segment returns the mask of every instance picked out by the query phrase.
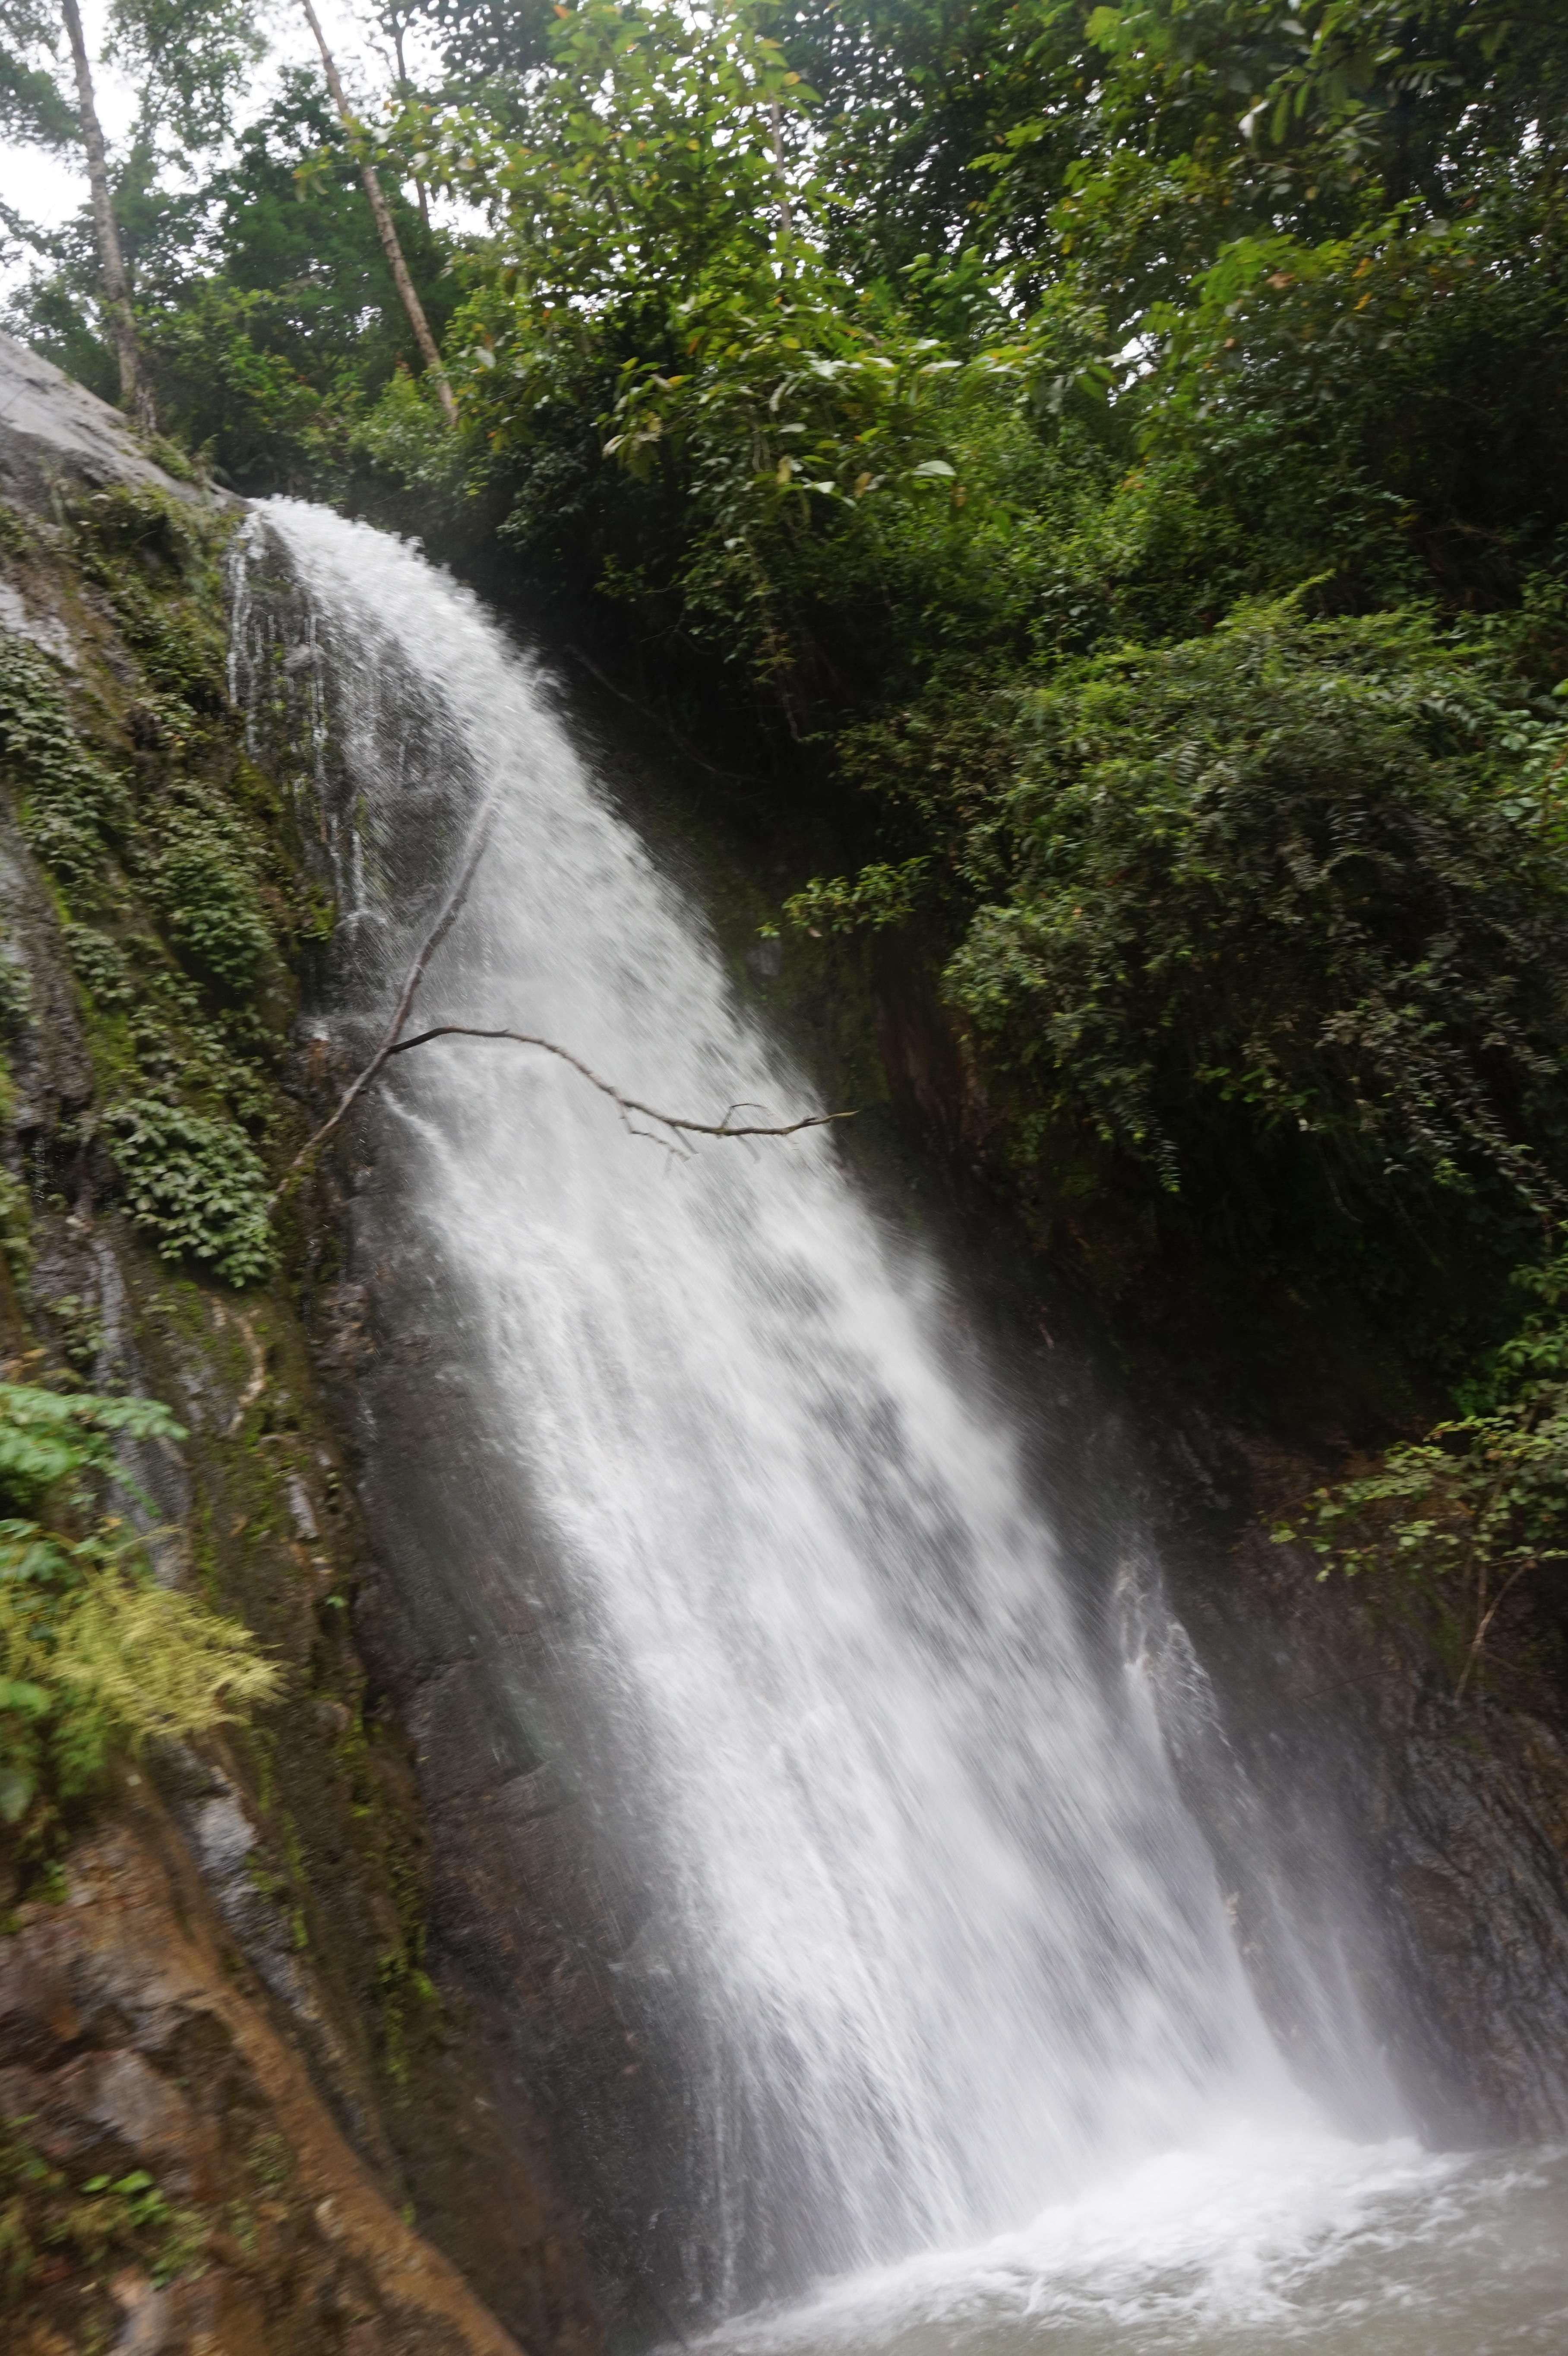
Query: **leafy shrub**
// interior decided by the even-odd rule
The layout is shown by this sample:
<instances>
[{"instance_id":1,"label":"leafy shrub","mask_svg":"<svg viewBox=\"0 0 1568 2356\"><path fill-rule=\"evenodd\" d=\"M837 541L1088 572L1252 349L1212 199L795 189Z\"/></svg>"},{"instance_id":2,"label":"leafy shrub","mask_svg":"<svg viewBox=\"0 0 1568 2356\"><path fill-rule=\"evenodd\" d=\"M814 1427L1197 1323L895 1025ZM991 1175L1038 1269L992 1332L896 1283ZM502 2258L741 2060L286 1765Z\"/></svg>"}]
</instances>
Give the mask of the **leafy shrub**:
<instances>
[{"instance_id":1,"label":"leafy shrub","mask_svg":"<svg viewBox=\"0 0 1568 2356\"><path fill-rule=\"evenodd\" d=\"M28 1509L66 1479L79 1482L70 1503L82 1506L91 1493L80 1484L83 1476L113 1474L117 1465L116 1447L123 1440L180 1439L185 1436L164 1406L144 1398L69 1396L24 1386L0 1384L0 1493L8 1504Z\"/></svg>"},{"instance_id":2,"label":"leafy shrub","mask_svg":"<svg viewBox=\"0 0 1568 2356\"><path fill-rule=\"evenodd\" d=\"M144 1569L140 1540L89 1539L68 1548L50 1545L32 1525L0 1526L0 1711L41 1731L61 1795L80 1792L101 1771L110 1744L118 1739L134 1750L149 1740L203 1734L277 1689L278 1671L256 1654L252 1635L241 1623L218 1616L204 1602L157 1585ZM0 1788L0 1814L18 1815L31 1794L31 1780L12 1757L9 1782ZM46 1557L59 1569L51 1576L28 1575L17 1566Z\"/></svg>"},{"instance_id":3,"label":"leafy shrub","mask_svg":"<svg viewBox=\"0 0 1568 2356\"><path fill-rule=\"evenodd\" d=\"M1460 1695L1483 1663L1487 1641L1502 1606L1527 1575L1568 1563L1568 1253L1559 1251L1547 1264L1517 1270L1515 1282L1537 1293L1545 1303L1499 1351L1485 1382L1470 1385L1466 1412L1438 1421L1421 1440L1390 1448L1372 1470L1317 1490L1296 1513L1272 1531L1276 1544L1304 1540L1321 1559L1320 1575L1392 1571L1439 1588L1466 1633L1457 1687Z\"/></svg>"},{"instance_id":4,"label":"leafy shrub","mask_svg":"<svg viewBox=\"0 0 1568 2356\"><path fill-rule=\"evenodd\" d=\"M77 976L97 1005L109 1009L128 1006L135 1001L136 986L123 948L110 936L92 926L72 921L62 927L65 948Z\"/></svg>"},{"instance_id":5,"label":"leafy shrub","mask_svg":"<svg viewBox=\"0 0 1568 2356\"><path fill-rule=\"evenodd\" d=\"M71 721L56 673L47 658L24 640L0 631L0 760L11 772L21 793L20 823L28 842L70 892L91 894L101 873L108 836L125 827L130 805L123 784L105 762L82 745Z\"/></svg>"},{"instance_id":6,"label":"leafy shrub","mask_svg":"<svg viewBox=\"0 0 1568 2356\"><path fill-rule=\"evenodd\" d=\"M156 861L150 880L151 894L164 916L171 939L217 980L238 992L258 980L272 953L272 935L236 830L213 819L181 814Z\"/></svg>"},{"instance_id":7,"label":"leafy shrub","mask_svg":"<svg viewBox=\"0 0 1568 2356\"><path fill-rule=\"evenodd\" d=\"M111 1744L199 1734L277 1691L278 1671L259 1655L249 1630L152 1579L143 1540L112 1516L98 1515L85 1537L77 1534L108 1478L128 1485L114 1451L123 1440L176 1440L186 1436L165 1408L152 1400L69 1396L14 1385L0 1385L0 1488L8 1503L33 1511L0 1520L0 1818L17 1821L47 1782L62 1799L84 1790L102 1769Z\"/></svg>"},{"instance_id":8,"label":"leafy shrub","mask_svg":"<svg viewBox=\"0 0 1568 2356\"><path fill-rule=\"evenodd\" d=\"M261 1280L274 1266L266 1172L244 1132L232 1121L202 1116L153 1097L125 1099L106 1115L109 1148L124 1181L127 1210L165 1257L173 1259L187 1253L237 1286Z\"/></svg>"},{"instance_id":9,"label":"leafy shrub","mask_svg":"<svg viewBox=\"0 0 1568 2356\"><path fill-rule=\"evenodd\" d=\"M784 915L789 923L817 933L847 933L864 926L876 929L903 922L912 914L926 882L930 858L923 854L896 865L881 862L867 866L854 878L817 879L785 902Z\"/></svg>"},{"instance_id":10,"label":"leafy shrub","mask_svg":"<svg viewBox=\"0 0 1568 2356\"><path fill-rule=\"evenodd\" d=\"M1090 1137L1171 1191L1222 1192L1236 1157L1278 1179L1308 1163L1345 1204L1435 1189L1502 1191L1537 1217L1562 1200L1568 1130L1559 1073L1568 1036L1568 848L1552 781L1565 739L1560 713L1509 693L1416 616L1306 623L1289 604L1243 609L1213 636L1158 652L1126 649L1078 665L1022 704L1019 778L954 844L958 873L987 895L947 972L951 997L974 1023L993 1064L1020 1081L1014 1151L1032 1161L1057 1132Z\"/></svg>"}]
</instances>

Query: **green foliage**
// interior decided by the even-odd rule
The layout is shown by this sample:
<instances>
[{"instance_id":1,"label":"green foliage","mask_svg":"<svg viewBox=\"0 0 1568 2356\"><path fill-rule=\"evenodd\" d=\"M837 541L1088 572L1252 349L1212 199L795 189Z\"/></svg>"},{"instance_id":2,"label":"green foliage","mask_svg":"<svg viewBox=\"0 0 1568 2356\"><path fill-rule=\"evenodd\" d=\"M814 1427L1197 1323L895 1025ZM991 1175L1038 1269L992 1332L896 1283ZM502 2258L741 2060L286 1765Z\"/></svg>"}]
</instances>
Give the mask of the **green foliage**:
<instances>
[{"instance_id":1,"label":"green foliage","mask_svg":"<svg viewBox=\"0 0 1568 2356\"><path fill-rule=\"evenodd\" d=\"M79 502L73 516L77 545L86 575L107 592L123 634L136 655L157 699L167 702L176 726L194 727L197 714L219 712L225 704L225 643L198 596L210 556L210 530L178 499L153 489L120 485Z\"/></svg>"},{"instance_id":2,"label":"green foliage","mask_svg":"<svg viewBox=\"0 0 1568 2356\"><path fill-rule=\"evenodd\" d=\"M89 900L98 894L101 868L110 840L127 821L130 806L123 783L101 758L83 746L72 723L56 669L48 658L23 639L0 631L0 764L19 794L22 830L31 846L69 888Z\"/></svg>"},{"instance_id":3,"label":"green foliage","mask_svg":"<svg viewBox=\"0 0 1568 2356\"><path fill-rule=\"evenodd\" d=\"M1030 1137L1066 1119L1180 1187L1234 1123L1309 1155L1360 1194L1404 1184L1473 1187L1489 1173L1538 1215L1557 1196L1563 1144L1553 1084L1568 1033L1568 980L1552 951L1568 904L1568 851L1550 777L1568 746L1561 716L1500 699L1493 683L1412 618L1303 623L1290 607L1243 608L1208 639L1094 658L1028 697L1019 718L1023 754L1017 785L955 848L959 873L987 895L949 971L954 995L1005 1064L1028 1071L1041 1100Z\"/></svg>"},{"instance_id":4,"label":"green foliage","mask_svg":"<svg viewBox=\"0 0 1568 2356\"><path fill-rule=\"evenodd\" d=\"M186 1436L165 1408L151 1400L69 1395L0 1384L0 1490L16 1513L0 1522L0 1818L16 1823L46 1789L63 1801L81 1793L101 1774L111 1746L199 1735L277 1691L279 1672L260 1656L249 1631L153 1579L143 1539L93 1507L109 1482L131 1487L119 1458L124 1441L172 1441Z\"/></svg>"},{"instance_id":5,"label":"green foliage","mask_svg":"<svg viewBox=\"0 0 1568 2356\"><path fill-rule=\"evenodd\" d=\"M259 980L275 955L272 928L260 897L246 840L239 829L221 816L178 808L170 811L149 881L149 896L165 917L171 941L204 972L229 990L243 992Z\"/></svg>"},{"instance_id":6,"label":"green foliage","mask_svg":"<svg viewBox=\"0 0 1568 2356\"><path fill-rule=\"evenodd\" d=\"M884 862L869 864L854 878L818 879L785 901L784 913L787 923L813 933L848 933L863 926L874 930L905 922L913 912L927 878L931 859L923 854L893 866Z\"/></svg>"},{"instance_id":7,"label":"green foliage","mask_svg":"<svg viewBox=\"0 0 1568 2356\"><path fill-rule=\"evenodd\" d=\"M1047 685L994 695L989 775L931 718L898 766L876 745L869 772L912 829L941 845L941 869L916 861L811 887L787 913L822 926L898 918L917 879L942 887L963 926L944 986L967 1020L993 1108L995 1144L1027 1191L1048 1202L1069 1191L1142 1230L1261 1270L1360 1266L1373 1292L1412 1267L1411 1223L1507 1260L1562 1206L1568 1180L1568 1112L1560 1078L1568 1041L1568 848L1559 789L1568 735L1561 701L1531 695L1479 640L1455 638L1415 615L1310 621L1289 603L1241 608L1211 635L1163 648L1127 648L1060 665Z\"/></svg>"},{"instance_id":8,"label":"green foliage","mask_svg":"<svg viewBox=\"0 0 1568 2356\"><path fill-rule=\"evenodd\" d=\"M453 87L466 96L482 95L488 108L506 107L522 89L522 77L546 56L555 15L549 0L485 0L482 6L470 0L421 0L407 9L404 21L421 20L439 43ZM388 6L381 19L389 32L397 21L398 10Z\"/></svg>"},{"instance_id":9,"label":"green foliage","mask_svg":"<svg viewBox=\"0 0 1568 2356\"><path fill-rule=\"evenodd\" d=\"M53 12L30 0L4 0L0 7L0 132L6 139L60 149L73 145L80 135L75 109L53 70L61 37Z\"/></svg>"},{"instance_id":10,"label":"green foliage","mask_svg":"<svg viewBox=\"0 0 1568 2356\"><path fill-rule=\"evenodd\" d=\"M67 1801L88 1789L101 1774L112 1745L122 1742L133 1751L148 1740L187 1739L230 1720L277 1692L280 1672L258 1655L249 1629L214 1613L205 1603L157 1585L140 1564L141 1541L94 1536L68 1547L49 1545L34 1525L19 1522L0 1526L0 1815L16 1822L45 1785ZM60 1566L54 1578L26 1569L47 1554Z\"/></svg>"},{"instance_id":11,"label":"green foliage","mask_svg":"<svg viewBox=\"0 0 1568 2356\"><path fill-rule=\"evenodd\" d=\"M264 848L225 744L222 644L210 621L211 527L178 500L123 487L82 502L73 521L85 568L105 590L140 667L144 694L132 707L136 793L79 734L51 664L27 644L0 637L0 749L20 790L23 827L76 910L91 909L100 921L67 916L63 941L82 990L101 1085L110 1099L104 1139L125 1183L127 1211L170 1258L188 1253L236 1285L261 1280L273 1266L265 1171L243 1123L261 1129L272 1116L272 1036L255 1001L282 984L275 930L261 870ZM129 880L163 932L110 930L130 895ZM6 1206L6 1247L17 1266L25 1258L26 1232Z\"/></svg>"},{"instance_id":12,"label":"green foliage","mask_svg":"<svg viewBox=\"0 0 1568 2356\"><path fill-rule=\"evenodd\" d=\"M0 1385L0 1492L12 1507L28 1511L61 1482L74 1482L70 1503L80 1507L90 1500L93 1477L115 1473L122 1441L177 1440L186 1436L165 1407L147 1398L80 1397L11 1384Z\"/></svg>"},{"instance_id":13,"label":"green foliage","mask_svg":"<svg viewBox=\"0 0 1568 2356\"><path fill-rule=\"evenodd\" d=\"M62 2255L103 2276L114 2265L142 2266L158 2286L204 2272L209 2232L198 2210L171 2201L148 2171L137 2169L118 2177L98 2175L80 2183L47 2156L30 2132L32 2118L15 2115L0 2122L0 2309L26 2312L42 2285L57 2275Z\"/></svg>"},{"instance_id":14,"label":"green foliage","mask_svg":"<svg viewBox=\"0 0 1568 2356\"><path fill-rule=\"evenodd\" d=\"M219 145L229 134L232 104L267 48L249 0L203 0L194 7L188 0L112 0L109 55L142 93L141 135L145 139L155 128L170 133L183 162L193 152Z\"/></svg>"},{"instance_id":15,"label":"green foliage","mask_svg":"<svg viewBox=\"0 0 1568 2356\"><path fill-rule=\"evenodd\" d=\"M1487 1640L1501 1606L1527 1575L1568 1563L1568 1255L1560 1250L1545 1263L1520 1268L1514 1280L1545 1302L1496 1354L1484 1385L1473 1385L1469 1411L1438 1421L1422 1440L1392 1447L1371 1471L1319 1489L1272 1534L1277 1544L1304 1540L1320 1558L1322 1580L1331 1572L1394 1574L1436 1589L1467 1633L1457 1686L1461 1694L1477 1670L1485 1680Z\"/></svg>"},{"instance_id":16,"label":"green foliage","mask_svg":"<svg viewBox=\"0 0 1568 2356\"><path fill-rule=\"evenodd\" d=\"M333 484L348 465L351 429L403 367L420 359L366 199L356 156L316 75L290 70L273 107L241 136L234 161L216 175L206 195L220 270L171 267L145 307L146 329L163 409L192 443L208 446L227 477L244 489ZM435 334L443 333L457 292L445 272L449 250L390 177L385 189L405 261Z\"/></svg>"},{"instance_id":17,"label":"green foliage","mask_svg":"<svg viewBox=\"0 0 1568 2356\"><path fill-rule=\"evenodd\" d=\"M119 585L119 573L101 569L103 562L114 566L133 558L153 575L184 577L200 558L201 538L196 515L180 501L150 486L118 484L79 499L71 513L77 548L86 561L101 560L93 576L112 590Z\"/></svg>"},{"instance_id":18,"label":"green foliage","mask_svg":"<svg viewBox=\"0 0 1568 2356\"><path fill-rule=\"evenodd\" d=\"M1277 234L1235 241L1193 290L1194 300L1151 315L1166 339L1163 362L1139 397L1141 439L1156 461L1186 453L1199 465L1209 507L1230 513L1282 579L1324 572L1335 603L1364 605L1430 592L1496 605L1517 595L1532 567L1558 562L1568 514L1568 436L1556 394L1568 346L1563 243L1568 220L1557 196L1512 176L1463 219L1418 227L1402 214L1346 238L1309 243Z\"/></svg>"},{"instance_id":19,"label":"green foliage","mask_svg":"<svg viewBox=\"0 0 1568 2356\"><path fill-rule=\"evenodd\" d=\"M147 677L160 695L176 700L193 712L219 711L225 700L222 645L208 625L154 596L142 584L133 579L120 582L112 593L115 614L126 639L140 659Z\"/></svg>"},{"instance_id":20,"label":"green foliage","mask_svg":"<svg viewBox=\"0 0 1568 2356\"><path fill-rule=\"evenodd\" d=\"M110 936L84 923L68 922L62 929L67 953L77 974L91 999L102 1009L114 1010L133 1005L138 994L137 981L123 948Z\"/></svg>"},{"instance_id":21,"label":"green foliage","mask_svg":"<svg viewBox=\"0 0 1568 2356\"><path fill-rule=\"evenodd\" d=\"M14 1282L24 1285L32 1267L31 1209L26 1186L12 1173L0 1171L0 1257L4 1258Z\"/></svg>"},{"instance_id":22,"label":"green foliage","mask_svg":"<svg viewBox=\"0 0 1568 2356\"><path fill-rule=\"evenodd\" d=\"M261 1281L275 1264L266 1170L243 1131L234 1122L205 1117L158 1098L144 1097L123 1100L104 1116L108 1145L124 1181L127 1211L167 1259L188 1254L236 1286Z\"/></svg>"}]
</instances>

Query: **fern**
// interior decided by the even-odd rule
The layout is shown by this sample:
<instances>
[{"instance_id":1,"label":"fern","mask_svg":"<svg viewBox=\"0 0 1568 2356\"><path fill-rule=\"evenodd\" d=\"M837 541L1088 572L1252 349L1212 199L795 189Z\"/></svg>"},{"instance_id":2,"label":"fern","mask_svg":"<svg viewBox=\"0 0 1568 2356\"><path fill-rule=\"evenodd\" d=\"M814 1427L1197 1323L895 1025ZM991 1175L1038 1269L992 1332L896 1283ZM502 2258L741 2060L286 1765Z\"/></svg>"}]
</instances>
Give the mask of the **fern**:
<instances>
[{"instance_id":1,"label":"fern","mask_svg":"<svg viewBox=\"0 0 1568 2356\"><path fill-rule=\"evenodd\" d=\"M102 1515L83 1537L58 1519L0 1519L0 1819L16 1823L47 1785L64 1800L90 1787L116 1743L136 1751L149 1740L189 1739L239 1717L277 1694L282 1677L242 1623L217 1613L198 1599L164 1588L152 1576L144 1537ZM0 1480L12 1497L57 1497L69 1485L68 1512L80 1513L95 1479L126 1479L112 1452L117 1437L179 1438L181 1429L156 1402L65 1397L0 1384Z\"/></svg>"}]
</instances>

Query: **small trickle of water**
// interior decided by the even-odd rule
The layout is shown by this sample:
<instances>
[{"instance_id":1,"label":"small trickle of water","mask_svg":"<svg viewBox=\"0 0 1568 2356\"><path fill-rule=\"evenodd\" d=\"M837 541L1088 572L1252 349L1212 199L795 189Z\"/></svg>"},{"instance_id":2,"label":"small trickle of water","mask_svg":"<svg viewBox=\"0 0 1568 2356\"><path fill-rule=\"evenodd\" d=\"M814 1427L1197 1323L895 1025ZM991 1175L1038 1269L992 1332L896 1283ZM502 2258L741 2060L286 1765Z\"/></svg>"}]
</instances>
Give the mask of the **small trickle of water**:
<instances>
[{"instance_id":1,"label":"small trickle of water","mask_svg":"<svg viewBox=\"0 0 1568 2356\"><path fill-rule=\"evenodd\" d=\"M662 1844L671 1962L702 2035L711 2236L736 2258L743 2232L783 2255L783 2279L891 2266L1037 2231L1043 2275L1087 2233L1131 2244L1169 2158L1249 2136L1279 2196L1424 2165L1333 2141L1281 2065L1241 1970L1207 1854L1176 1793L1136 1665L1107 1675L1085 1647L1056 1540L1030 1499L997 1403L944 1361L940 1274L891 1250L821 1133L752 1146L709 1142L675 1161L565 1066L525 1048L468 1040L421 1047L394 1081L409 1213L460 1312L466 1367L504 1436L502 1469L544 1514L595 1631L597 1702ZM310 599L363 807L341 861L384 1001L436 906L482 804L496 819L470 902L430 971L420 1016L549 1036L643 1100L706 1119L752 1104L782 1121L814 1108L805 1084L738 1008L708 931L587 776L535 674L472 598L401 544L321 510L279 501L264 511Z\"/></svg>"}]
</instances>

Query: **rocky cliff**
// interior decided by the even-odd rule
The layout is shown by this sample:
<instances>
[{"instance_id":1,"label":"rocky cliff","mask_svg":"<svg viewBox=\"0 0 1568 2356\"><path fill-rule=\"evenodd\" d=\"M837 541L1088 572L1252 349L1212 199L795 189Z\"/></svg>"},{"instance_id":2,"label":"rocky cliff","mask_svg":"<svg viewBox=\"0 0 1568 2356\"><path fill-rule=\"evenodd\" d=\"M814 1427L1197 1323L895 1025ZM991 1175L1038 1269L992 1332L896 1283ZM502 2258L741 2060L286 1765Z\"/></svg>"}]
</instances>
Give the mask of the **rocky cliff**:
<instances>
[{"instance_id":1,"label":"rocky cliff","mask_svg":"<svg viewBox=\"0 0 1568 2356\"><path fill-rule=\"evenodd\" d=\"M293 1043L297 975L331 916L304 807L248 757L223 691L225 546L238 510L151 462L112 412L18 346L0 337L0 954L5 988L0 1351L7 1381L166 1401L186 1437L133 1452L160 1577L244 1620L285 1672L283 1697L251 1722L122 1761L84 1794L22 1805L0 1837L0 2305L5 2345L38 2356L80 2348L255 2356L592 2351L599 2331L574 2227L554 2194L528 2096L473 2008L425 1970L428 1837L405 1738L371 1693L349 1629L369 1563L337 1441L318 1400L299 1303L304 1276L335 1248L296 1212L283 1266L265 1275L254 1151L304 1133L312 1074Z\"/></svg>"},{"instance_id":2,"label":"rocky cliff","mask_svg":"<svg viewBox=\"0 0 1568 2356\"><path fill-rule=\"evenodd\" d=\"M1137 1504L1119 1537L1158 1558L1157 1588L1176 1623L1155 1645L1170 1740L1188 1796L1208 1832L1244 1950L1277 2036L1341 2114L1355 2117L1369 2094L1334 2049L1352 2010L1365 2022L1411 2125L1439 2147L1552 2139L1568 2130L1568 1576L1549 1567L1516 1590L1488 1633L1483 1675L1465 1675L1475 1612L1417 1562L1398 1574L1328 1574L1305 1544L1275 1544L1270 1531L1323 1482L1341 1478L1352 1451L1327 1410L1317 1429L1218 1413L1162 1339L1132 1365L1137 1318L1124 1316L1113 1349L1064 1272L1034 1260L1020 1240L996 1290L995 1330L1049 1423L1049 1399L1075 1395L1063 1461L1094 1463L1102 1486ZM959 1176L959 1235L1008 1228L1008 1205L984 1191L987 1117L952 1023L891 957L876 981L881 1036L894 1102ZM1212 1368L1216 1342L1204 1334L1194 1349Z\"/></svg>"}]
</instances>

